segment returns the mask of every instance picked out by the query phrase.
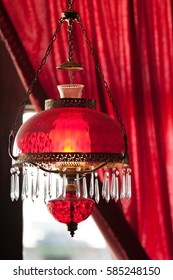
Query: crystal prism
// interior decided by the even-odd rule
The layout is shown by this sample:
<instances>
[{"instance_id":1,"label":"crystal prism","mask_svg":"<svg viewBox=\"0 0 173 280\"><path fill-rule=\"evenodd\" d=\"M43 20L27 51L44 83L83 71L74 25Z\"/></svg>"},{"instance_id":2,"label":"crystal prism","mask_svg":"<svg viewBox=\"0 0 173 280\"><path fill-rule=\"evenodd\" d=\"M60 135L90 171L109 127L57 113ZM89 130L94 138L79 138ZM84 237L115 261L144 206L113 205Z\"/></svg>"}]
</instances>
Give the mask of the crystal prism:
<instances>
[{"instance_id":1,"label":"crystal prism","mask_svg":"<svg viewBox=\"0 0 173 280\"><path fill-rule=\"evenodd\" d=\"M48 189L47 182L47 174L45 171L44 176L44 201L45 205L47 202L47 198L48 192L47 187Z\"/></svg>"},{"instance_id":2,"label":"crystal prism","mask_svg":"<svg viewBox=\"0 0 173 280\"><path fill-rule=\"evenodd\" d=\"M83 197L86 198L88 197L87 186L86 176L83 176Z\"/></svg>"},{"instance_id":3,"label":"crystal prism","mask_svg":"<svg viewBox=\"0 0 173 280\"><path fill-rule=\"evenodd\" d=\"M80 187L79 174L77 174L76 177L76 197L79 198L80 196Z\"/></svg>"},{"instance_id":4,"label":"crystal prism","mask_svg":"<svg viewBox=\"0 0 173 280\"><path fill-rule=\"evenodd\" d=\"M56 197L59 197L60 193L59 186L59 181L57 177L56 180Z\"/></svg>"},{"instance_id":5,"label":"crystal prism","mask_svg":"<svg viewBox=\"0 0 173 280\"><path fill-rule=\"evenodd\" d=\"M11 177L11 183L10 196L12 201L14 201L15 198L14 193L14 174L12 174Z\"/></svg>"},{"instance_id":6,"label":"crystal prism","mask_svg":"<svg viewBox=\"0 0 173 280\"><path fill-rule=\"evenodd\" d=\"M25 181L26 179L25 184L25 195L27 199L29 195L29 184L28 173L26 170L26 174L25 177L26 177Z\"/></svg>"},{"instance_id":7,"label":"crystal prism","mask_svg":"<svg viewBox=\"0 0 173 280\"><path fill-rule=\"evenodd\" d=\"M39 167L37 170L36 183L36 198L38 198L40 190L40 178Z\"/></svg>"},{"instance_id":8,"label":"crystal prism","mask_svg":"<svg viewBox=\"0 0 173 280\"><path fill-rule=\"evenodd\" d=\"M125 195L128 200L131 198L131 169L129 168L127 168L126 179L126 191Z\"/></svg>"},{"instance_id":9,"label":"crystal prism","mask_svg":"<svg viewBox=\"0 0 173 280\"><path fill-rule=\"evenodd\" d=\"M119 181L118 177L119 173L117 170L116 172L115 175L116 173L115 182L115 199L114 197L115 201L116 202L117 202L119 198Z\"/></svg>"},{"instance_id":10,"label":"crystal prism","mask_svg":"<svg viewBox=\"0 0 173 280\"><path fill-rule=\"evenodd\" d=\"M66 174L63 174L63 178L62 189L62 195L65 199L66 195Z\"/></svg>"},{"instance_id":11,"label":"crystal prism","mask_svg":"<svg viewBox=\"0 0 173 280\"><path fill-rule=\"evenodd\" d=\"M95 174L95 199L96 203L99 203L100 198L99 189L98 177L98 173L96 171Z\"/></svg>"},{"instance_id":12,"label":"crystal prism","mask_svg":"<svg viewBox=\"0 0 173 280\"><path fill-rule=\"evenodd\" d=\"M52 176L50 172L48 175L48 195L50 199L52 196Z\"/></svg>"},{"instance_id":13,"label":"crystal prism","mask_svg":"<svg viewBox=\"0 0 173 280\"><path fill-rule=\"evenodd\" d=\"M14 197L16 201L18 200L19 196L19 175L20 171L18 170L16 170L16 172L14 176Z\"/></svg>"},{"instance_id":14,"label":"crystal prism","mask_svg":"<svg viewBox=\"0 0 173 280\"><path fill-rule=\"evenodd\" d=\"M102 197L105 198L106 194L106 187L108 174L107 170L104 174L103 184L102 189Z\"/></svg>"},{"instance_id":15,"label":"crystal prism","mask_svg":"<svg viewBox=\"0 0 173 280\"><path fill-rule=\"evenodd\" d=\"M112 174L111 188L111 198L114 199L115 197L115 175L114 170Z\"/></svg>"},{"instance_id":16,"label":"crystal prism","mask_svg":"<svg viewBox=\"0 0 173 280\"><path fill-rule=\"evenodd\" d=\"M31 176L31 198L34 203L36 196L34 181L34 175L32 171Z\"/></svg>"},{"instance_id":17,"label":"crystal prism","mask_svg":"<svg viewBox=\"0 0 173 280\"><path fill-rule=\"evenodd\" d=\"M105 188L106 192L105 197L106 202L108 203L110 199L110 192L109 179L109 174L107 171L107 176L105 184Z\"/></svg>"},{"instance_id":18,"label":"crystal prism","mask_svg":"<svg viewBox=\"0 0 173 280\"><path fill-rule=\"evenodd\" d=\"M126 185L125 180L126 182L125 177L125 168L123 168L122 171L122 184L121 188L120 199L123 201L125 197L125 193Z\"/></svg>"},{"instance_id":19,"label":"crystal prism","mask_svg":"<svg viewBox=\"0 0 173 280\"><path fill-rule=\"evenodd\" d=\"M90 181L90 188L89 192L91 199L93 197L94 193L94 174L92 171Z\"/></svg>"},{"instance_id":20,"label":"crystal prism","mask_svg":"<svg viewBox=\"0 0 173 280\"><path fill-rule=\"evenodd\" d=\"M23 177L22 186L21 197L22 201L24 201L26 197L25 191L26 187L26 171L23 172Z\"/></svg>"}]
</instances>

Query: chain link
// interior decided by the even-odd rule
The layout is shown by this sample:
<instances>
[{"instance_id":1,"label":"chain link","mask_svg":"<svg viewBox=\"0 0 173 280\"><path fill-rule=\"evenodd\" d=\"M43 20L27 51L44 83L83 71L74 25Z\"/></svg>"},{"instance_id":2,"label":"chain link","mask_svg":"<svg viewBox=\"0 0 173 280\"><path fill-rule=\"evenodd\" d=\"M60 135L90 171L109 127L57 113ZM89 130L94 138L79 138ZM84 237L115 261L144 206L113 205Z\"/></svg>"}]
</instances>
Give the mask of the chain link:
<instances>
[{"instance_id":1,"label":"chain link","mask_svg":"<svg viewBox=\"0 0 173 280\"><path fill-rule=\"evenodd\" d=\"M81 28L83 34L86 40L86 42L89 48L91 54L94 60L95 66L100 76L104 86L107 92L111 103L113 107L113 109L116 114L117 119L120 124L122 132L126 139L127 135L126 132L126 128L124 124L123 123L122 118L119 112L118 108L115 104L115 102L112 95L107 82L104 77L104 74L102 72L99 64L94 50L89 39L86 31L83 24L81 19L79 15L78 18L78 22Z\"/></svg>"},{"instance_id":2,"label":"chain link","mask_svg":"<svg viewBox=\"0 0 173 280\"><path fill-rule=\"evenodd\" d=\"M27 91L23 101L18 111L13 125L11 131L10 135L13 135L13 138L16 132L16 129L19 117L21 116L26 105L29 99L30 94L31 94L34 87L38 79L39 74L41 73L42 69L45 64L50 53L54 42L56 39L58 32L59 32L62 25L64 21L64 19L60 18L59 21L59 23L51 39L51 41L48 47L42 60L41 61L40 65L36 72L34 77Z\"/></svg>"}]
</instances>

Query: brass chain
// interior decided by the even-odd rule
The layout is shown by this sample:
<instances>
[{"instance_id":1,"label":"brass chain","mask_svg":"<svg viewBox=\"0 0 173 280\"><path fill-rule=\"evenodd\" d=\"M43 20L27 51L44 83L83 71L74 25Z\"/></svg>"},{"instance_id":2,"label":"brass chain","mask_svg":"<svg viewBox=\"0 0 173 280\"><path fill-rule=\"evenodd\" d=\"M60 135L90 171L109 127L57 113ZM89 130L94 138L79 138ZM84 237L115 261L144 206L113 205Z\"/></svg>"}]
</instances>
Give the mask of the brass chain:
<instances>
[{"instance_id":1,"label":"brass chain","mask_svg":"<svg viewBox=\"0 0 173 280\"><path fill-rule=\"evenodd\" d=\"M74 49L73 42L73 36L72 32L73 26L73 21L71 20L69 20L67 29L68 33L68 59L69 61L73 60L73 53Z\"/></svg>"},{"instance_id":2,"label":"brass chain","mask_svg":"<svg viewBox=\"0 0 173 280\"><path fill-rule=\"evenodd\" d=\"M62 25L64 21L64 19L60 18L59 21L59 23L51 39L51 41L48 47L42 60L41 61L40 65L36 72L34 77L27 91L23 101L18 111L13 125L11 130L10 135L14 136L16 132L16 128L18 121L19 117L21 116L26 105L29 99L30 94L31 94L34 87L42 70L43 66L44 66L51 51L53 44L56 39L58 32L59 32Z\"/></svg>"},{"instance_id":3,"label":"brass chain","mask_svg":"<svg viewBox=\"0 0 173 280\"><path fill-rule=\"evenodd\" d=\"M68 30L68 60L71 61L73 60L74 47L73 42L73 36L72 32L73 28L73 20L69 20L68 23L67 32ZM70 83L73 84L74 84L74 71L70 70Z\"/></svg>"},{"instance_id":4,"label":"brass chain","mask_svg":"<svg viewBox=\"0 0 173 280\"><path fill-rule=\"evenodd\" d=\"M113 107L113 109L116 114L117 120L119 121L124 138L126 138L126 142L127 140L126 128L125 125L123 123L122 118L119 112L118 108L115 104L115 102L110 90L107 82L104 77L104 74L102 72L99 64L94 50L89 39L86 31L83 24L81 19L79 15L78 18L78 22L81 28L83 34L86 40L87 46L88 44L89 49L94 61L95 66L100 76L104 86L107 92L111 103Z\"/></svg>"}]
</instances>

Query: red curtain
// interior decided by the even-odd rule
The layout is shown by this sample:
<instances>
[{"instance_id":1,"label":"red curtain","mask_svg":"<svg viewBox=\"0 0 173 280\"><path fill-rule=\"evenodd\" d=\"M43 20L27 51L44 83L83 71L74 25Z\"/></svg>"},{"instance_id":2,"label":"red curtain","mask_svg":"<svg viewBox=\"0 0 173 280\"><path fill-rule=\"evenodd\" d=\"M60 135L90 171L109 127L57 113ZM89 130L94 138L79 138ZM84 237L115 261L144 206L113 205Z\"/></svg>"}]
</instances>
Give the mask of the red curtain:
<instances>
[{"instance_id":1,"label":"red curtain","mask_svg":"<svg viewBox=\"0 0 173 280\"><path fill-rule=\"evenodd\" d=\"M110 0L94 1L90 0L80 1L75 0L74 7L80 14L88 35L97 54L101 67L126 126L128 135L131 164L133 172L132 178L133 184L133 196L130 202L122 203L122 210L126 219L134 231L140 242L151 259L173 259L173 239L172 232L173 210L173 178L172 174L173 158L173 82L172 78L173 74L172 0ZM10 19L13 30L14 39L1 16L1 30L23 81L27 85L32 78L33 70L37 69L53 34L56 27L62 11L66 10L66 1L28 0L2 0L2 5ZM101 83L85 41L79 26L75 24L74 42L75 60L83 65L84 71L75 75L75 82L85 84L84 97L97 99L98 109L108 113L111 117L116 118L104 87ZM56 66L67 60L67 39L66 24L63 24L46 65L40 76L39 80L44 90L35 90L32 99L37 108L41 107L46 96L51 97L57 97L56 84L69 83L69 77L61 71L56 70ZM106 214L108 218L111 214L106 210Z\"/></svg>"}]
</instances>

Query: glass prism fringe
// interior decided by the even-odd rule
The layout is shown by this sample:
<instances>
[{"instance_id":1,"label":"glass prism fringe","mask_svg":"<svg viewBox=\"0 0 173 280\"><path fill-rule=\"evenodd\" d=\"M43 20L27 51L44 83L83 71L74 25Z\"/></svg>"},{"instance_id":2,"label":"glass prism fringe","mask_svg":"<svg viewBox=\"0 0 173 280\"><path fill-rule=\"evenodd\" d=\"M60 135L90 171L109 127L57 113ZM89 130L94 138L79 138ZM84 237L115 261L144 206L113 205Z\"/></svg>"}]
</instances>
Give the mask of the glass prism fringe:
<instances>
[{"instance_id":1,"label":"glass prism fringe","mask_svg":"<svg viewBox=\"0 0 173 280\"><path fill-rule=\"evenodd\" d=\"M30 166L23 167L23 177L21 187L21 192L19 186L19 179L20 171L18 167L13 167L10 169L11 177L11 183L10 196L12 201L16 201L21 197L22 201L30 197L33 202L40 196L43 196L44 203L47 203L50 199L59 197L61 194L64 198L66 197L67 175L63 174L61 177L57 174L42 171L41 169ZM114 168L111 170L107 168L104 169L104 174L103 181L101 187L98 178L98 172L91 172L89 176L90 176L90 180L87 180L85 173L81 176L78 172L76 175L75 182L76 180L76 197L79 198L90 198L94 199L96 203L99 203L101 197L106 200L107 204L112 198L116 203L119 199L122 201L125 199L129 200L132 194L131 185L131 169L128 167L121 168Z\"/></svg>"}]
</instances>

